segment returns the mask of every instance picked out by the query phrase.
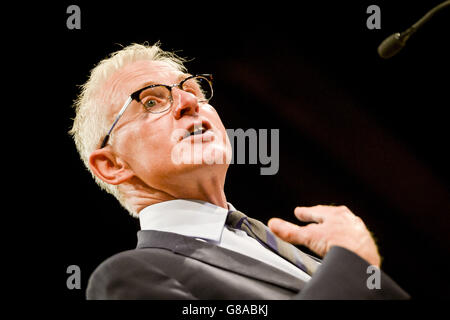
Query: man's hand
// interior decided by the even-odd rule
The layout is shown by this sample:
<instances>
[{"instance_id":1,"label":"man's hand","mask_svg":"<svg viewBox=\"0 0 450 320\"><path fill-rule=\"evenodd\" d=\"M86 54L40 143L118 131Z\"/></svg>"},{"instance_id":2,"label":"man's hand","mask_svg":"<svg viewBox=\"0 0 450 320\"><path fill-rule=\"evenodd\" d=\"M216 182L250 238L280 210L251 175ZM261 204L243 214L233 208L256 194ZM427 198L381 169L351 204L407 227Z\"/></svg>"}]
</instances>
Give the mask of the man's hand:
<instances>
[{"instance_id":1,"label":"man's hand","mask_svg":"<svg viewBox=\"0 0 450 320\"><path fill-rule=\"evenodd\" d=\"M294 211L295 216L300 220L306 222L315 222L302 227L283 220L278 218L272 218L268 223L269 228L278 236L282 239L293 244L303 245L307 247L317 254L322 257L329 251L332 246L340 246L354 252L371 264L380 267L380 258L377 247L370 233L361 219L353 214L346 206L327 206L319 205L312 207L297 207Z\"/></svg>"}]
</instances>

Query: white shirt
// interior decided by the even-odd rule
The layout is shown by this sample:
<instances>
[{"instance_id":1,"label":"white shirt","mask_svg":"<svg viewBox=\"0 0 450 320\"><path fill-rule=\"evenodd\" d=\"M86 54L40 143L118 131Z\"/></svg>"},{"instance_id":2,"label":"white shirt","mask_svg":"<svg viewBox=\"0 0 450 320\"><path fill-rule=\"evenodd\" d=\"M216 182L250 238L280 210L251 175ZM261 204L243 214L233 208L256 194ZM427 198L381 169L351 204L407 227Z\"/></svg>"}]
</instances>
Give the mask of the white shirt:
<instances>
[{"instance_id":1,"label":"white shirt","mask_svg":"<svg viewBox=\"0 0 450 320\"><path fill-rule=\"evenodd\" d=\"M210 203L198 200L189 200L179 199L159 203L144 208L139 214L140 225L142 230L153 230L176 233L185 236L194 238L201 241L205 241L242 254L263 262L290 274L304 281L308 281L310 277L309 275L277 254L266 248L255 239L247 235L244 231L225 226L228 210ZM228 204L229 210L236 210L229 202Z\"/></svg>"}]
</instances>

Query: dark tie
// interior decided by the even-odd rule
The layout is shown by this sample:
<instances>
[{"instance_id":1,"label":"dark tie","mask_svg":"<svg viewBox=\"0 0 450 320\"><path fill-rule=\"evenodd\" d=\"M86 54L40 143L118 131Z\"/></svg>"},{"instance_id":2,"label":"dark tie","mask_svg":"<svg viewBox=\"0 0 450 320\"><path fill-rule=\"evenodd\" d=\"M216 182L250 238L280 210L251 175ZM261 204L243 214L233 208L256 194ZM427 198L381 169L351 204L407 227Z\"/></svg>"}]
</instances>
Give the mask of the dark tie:
<instances>
[{"instance_id":1,"label":"dark tie","mask_svg":"<svg viewBox=\"0 0 450 320\"><path fill-rule=\"evenodd\" d=\"M307 273L312 276L320 264L319 260L303 252L291 244L281 239L271 232L269 228L259 221L248 217L240 211L229 211L227 217L226 224L236 229L239 229L245 232L251 237L255 239L263 245L295 265Z\"/></svg>"}]
</instances>

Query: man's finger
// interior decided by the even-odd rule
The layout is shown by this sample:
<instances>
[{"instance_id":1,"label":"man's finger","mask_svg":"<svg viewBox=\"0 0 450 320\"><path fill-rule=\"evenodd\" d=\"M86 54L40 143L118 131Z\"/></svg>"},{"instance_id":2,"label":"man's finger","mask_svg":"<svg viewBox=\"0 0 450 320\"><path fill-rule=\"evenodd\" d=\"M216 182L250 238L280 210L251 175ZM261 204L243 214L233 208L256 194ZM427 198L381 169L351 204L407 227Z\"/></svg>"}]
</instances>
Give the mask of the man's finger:
<instances>
[{"instance_id":1,"label":"man's finger","mask_svg":"<svg viewBox=\"0 0 450 320\"><path fill-rule=\"evenodd\" d=\"M308 226L302 227L278 218L273 218L269 220L268 225L272 232L273 232L281 239L290 243L309 246L308 245L311 239L310 234L310 230Z\"/></svg>"},{"instance_id":2,"label":"man's finger","mask_svg":"<svg viewBox=\"0 0 450 320\"><path fill-rule=\"evenodd\" d=\"M322 223L326 215L326 209L328 207L322 206L316 206L312 207L296 207L294 211L295 216L300 220L306 222L313 222Z\"/></svg>"}]
</instances>

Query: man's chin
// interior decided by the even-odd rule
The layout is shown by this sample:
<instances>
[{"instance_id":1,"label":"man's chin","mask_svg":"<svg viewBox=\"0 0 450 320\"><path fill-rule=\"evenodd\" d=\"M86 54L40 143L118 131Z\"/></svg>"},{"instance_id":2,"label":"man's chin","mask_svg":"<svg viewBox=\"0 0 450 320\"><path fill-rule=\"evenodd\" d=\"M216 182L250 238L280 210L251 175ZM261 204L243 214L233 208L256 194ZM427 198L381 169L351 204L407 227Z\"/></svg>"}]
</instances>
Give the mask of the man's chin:
<instances>
[{"instance_id":1,"label":"man's chin","mask_svg":"<svg viewBox=\"0 0 450 320\"><path fill-rule=\"evenodd\" d=\"M201 143L187 144L179 143L173 149L171 155L171 160L174 165L199 166L212 165L229 165L231 162L231 148L227 148L222 145L217 143Z\"/></svg>"}]
</instances>

